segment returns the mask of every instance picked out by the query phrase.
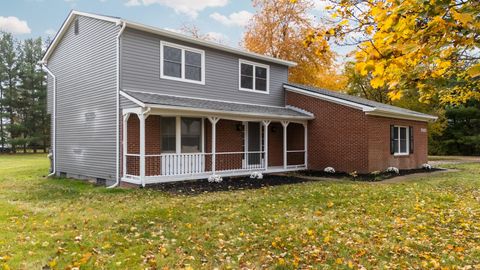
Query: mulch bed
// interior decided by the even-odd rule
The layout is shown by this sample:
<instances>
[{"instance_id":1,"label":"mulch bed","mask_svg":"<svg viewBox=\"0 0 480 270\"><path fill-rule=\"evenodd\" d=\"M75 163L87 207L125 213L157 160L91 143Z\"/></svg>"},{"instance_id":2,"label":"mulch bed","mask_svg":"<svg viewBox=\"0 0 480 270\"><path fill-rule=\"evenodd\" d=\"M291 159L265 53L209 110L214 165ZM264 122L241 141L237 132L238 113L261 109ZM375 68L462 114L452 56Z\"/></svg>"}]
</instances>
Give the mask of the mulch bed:
<instances>
[{"instance_id":1,"label":"mulch bed","mask_svg":"<svg viewBox=\"0 0 480 270\"><path fill-rule=\"evenodd\" d=\"M203 193L223 191L257 189L272 186L291 184L295 184L314 181L315 180L285 175L264 175L262 179L252 179L249 177L225 177L221 183L211 183L206 179L190 181L186 181L167 183L149 185L146 187L174 194L194 195Z\"/></svg>"},{"instance_id":2,"label":"mulch bed","mask_svg":"<svg viewBox=\"0 0 480 270\"><path fill-rule=\"evenodd\" d=\"M312 170L298 172L299 174L307 176L321 177L338 179L342 179L347 178L353 181L360 181L373 182L385 180L393 178L398 176L402 176L414 174L419 173L429 173L439 171L443 171L444 169L437 168L433 168L429 170L424 169L420 168L419 169L399 170L399 174L384 172L377 174L358 174L357 176L353 176L350 174L344 172L328 173L321 171L310 171Z\"/></svg>"},{"instance_id":3,"label":"mulch bed","mask_svg":"<svg viewBox=\"0 0 480 270\"><path fill-rule=\"evenodd\" d=\"M387 173L383 172L377 175L369 174L360 174L354 177L347 173L339 172L333 174L320 171L301 171L296 173L300 176L277 174L264 175L263 179L252 179L248 176L244 177L225 177L221 183L211 183L206 179L190 181L185 181L157 184L148 185L147 188L158 190L177 195L194 195L212 192L240 190L257 189L271 186L275 186L289 184L294 184L317 181L315 179L305 178L301 176L308 176L336 179L343 179L347 180L372 182L385 180L399 176L408 175L418 173L425 173L439 171L444 169L433 168L430 170L421 169L405 170L400 170L398 174Z\"/></svg>"}]
</instances>

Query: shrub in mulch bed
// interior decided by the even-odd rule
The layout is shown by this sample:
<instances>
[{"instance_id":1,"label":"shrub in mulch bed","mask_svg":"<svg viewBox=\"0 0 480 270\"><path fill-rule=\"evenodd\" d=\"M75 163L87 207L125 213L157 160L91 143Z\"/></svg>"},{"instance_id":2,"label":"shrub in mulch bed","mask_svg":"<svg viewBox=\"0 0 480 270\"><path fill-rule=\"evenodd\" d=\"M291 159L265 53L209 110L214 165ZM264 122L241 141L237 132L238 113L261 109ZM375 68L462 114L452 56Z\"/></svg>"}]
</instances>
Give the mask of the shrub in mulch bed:
<instances>
[{"instance_id":1,"label":"shrub in mulch bed","mask_svg":"<svg viewBox=\"0 0 480 270\"><path fill-rule=\"evenodd\" d=\"M264 175L262 179L252 179L248 176L244 177L233 177L229 178L225 177L221 183L210 182L206 179L199 180L164 183L160 184L148 185L148 188L154 189L174 194L179 194L192 195L210 192L239 190L256 189L271 186L290 184L294 184L313 181L313 180L287 175Z\"/></svg>"},{"instance_id":2,"label":"shrub in mulch bed","mask_svg":"<svg viewBox=\"0 0 480 270\"><path fill-rule=\"evenodd\" d=\"M399 174L394 173L390 172L382 172L366 174L358 174L341 172L329 173L322 171L315 171L311 170L303 171L298 172L299 174L307 176L321 177L339 179L343 179L347 178L354 181L361 181L372 182L385 180L399 176L401 176L419 173L427 173L445 170L438 168L432 168L428 170L421 168L416 169L404 170L399 170Z\"/></svg>"}]
</instances>

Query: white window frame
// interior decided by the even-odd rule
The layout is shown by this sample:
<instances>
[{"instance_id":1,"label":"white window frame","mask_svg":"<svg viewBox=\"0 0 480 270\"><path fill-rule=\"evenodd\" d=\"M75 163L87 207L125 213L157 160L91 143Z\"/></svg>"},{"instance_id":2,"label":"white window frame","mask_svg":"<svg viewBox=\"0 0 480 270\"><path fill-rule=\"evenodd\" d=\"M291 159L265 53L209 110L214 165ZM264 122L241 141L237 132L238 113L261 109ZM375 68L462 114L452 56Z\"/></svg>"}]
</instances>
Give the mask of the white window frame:
<instances>
[{"instance_id":1,"label":"white window frame","mask_svg":"<svg viewBox=\"0 0 480 270\"><path fill-rule=\"evenodd\" d=\"M258 63L242 59L239 59L239 63L238 68L239 66L238 75L238 82L239 90L241 91L245 91L264 94L270 94L269 90L270 90L269 86L270 78L270 66L268 65ZM241 82L241 65L244 64L253 65L253 89L243 88L242 89ZM258 90L256 90L256 77L255 68L256 66L267 69L266 70L266 91Z\"/></svg>"},{"instance_id":2,"label":"white window frame","mask_svg":"<svg viewBox=\"0 0 480 270\"><path fill-rule=\"evenodd\" d=\"M397 140L398 148L398 152L396 152L395 151L394 156L408 156L410 153L410 132L409 127L405 126L402 126L394 125L394 130L397 129L398 129L398 142ZM406 152L400 152L401 147L401 140L400 136L401 132L400 133L401 128L405 128L406 130Z\"/></svg>"},{"instance_id":3,"label":"white window frame","mask_svg":"<svg viewBox=\"0 0 480 270\"><path fill-rule=\"evenodd\" d=\"M173 80L178 81L192 83L205 85L205 51L198 49L172 43L163 41L160 41L160 77L163 79ZM181 78L164 75L164 46L175 48L181 50ZM185 51L190 51L195 53L199 53L201 56L201 81L198 81L185 78Z\"/></svg>"}]
</instances>

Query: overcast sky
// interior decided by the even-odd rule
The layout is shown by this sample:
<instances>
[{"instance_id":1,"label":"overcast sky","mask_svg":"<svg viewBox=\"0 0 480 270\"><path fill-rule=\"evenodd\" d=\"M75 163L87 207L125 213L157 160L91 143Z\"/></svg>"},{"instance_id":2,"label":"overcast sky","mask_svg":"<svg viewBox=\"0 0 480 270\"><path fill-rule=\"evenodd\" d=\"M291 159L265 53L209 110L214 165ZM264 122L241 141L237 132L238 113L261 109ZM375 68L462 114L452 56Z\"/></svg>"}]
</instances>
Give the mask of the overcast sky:
<instances>
[{"instance_id":1,"label":"overcast sky","mask_svg":"<svg viewBox=\"0 0 480 270\"><path fill-rule=\"evenodd\" d=\"M178 30L184 25L196 25L203 33L207 33L215 39L220 39L225 43L232 46L238 47L241 39L244 27L254 12L251 1L245 0L0 0L0 30L11 32L19 39L41 36L54 36L71 9L82 11L120 17L149 25L172 30ZM319 0L316 8L311 11L312 16L317 16L323 12L324 3ZM334 50L343 55L353 48L333 47Z\"/></svg>"}]
</instances>

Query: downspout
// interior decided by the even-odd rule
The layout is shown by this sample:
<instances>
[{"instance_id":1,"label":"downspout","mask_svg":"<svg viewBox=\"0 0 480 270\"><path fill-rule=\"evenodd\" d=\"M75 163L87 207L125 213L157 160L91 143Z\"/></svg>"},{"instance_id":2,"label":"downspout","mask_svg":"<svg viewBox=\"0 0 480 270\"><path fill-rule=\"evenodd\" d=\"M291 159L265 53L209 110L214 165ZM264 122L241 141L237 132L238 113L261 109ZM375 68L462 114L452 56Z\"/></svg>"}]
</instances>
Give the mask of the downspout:
<instances>
[{"instance_id":1,"label":"downspout","mask_svg":"<svg viewBox=\"0 0 480 270\"><path fill-rule=\"evenodd\" d=\"M119 24L123 24L116 38L117 45L116 48L116 177L115 175L116 182L112 185L106 188L113 188L118 186L120 182L120 168L119 170L120 162L120 153L119 146L120 148L119 135L120 131L119 128L120 122L119 118L120 112L120 38L126 27L126 21L119 21Z\"/></svg>"},{"instance_id":2,"label":"downspout","mask_svg":"<svg viewBox=\"0 0 480 270\"><path fill-rule=\"evenodd\" d=\"M46 177L49 177L56 174L56 78L55 76L48 67L47 68L46 62L42 61L37 62L41 65L43 70L44 70L52 77L53 81L53 113L52 118L53 130L51 142L52 150L53 154L52 161L52 172Z\"/></svg>"}]
</instances>

